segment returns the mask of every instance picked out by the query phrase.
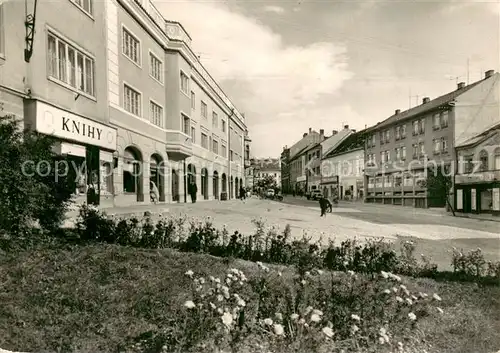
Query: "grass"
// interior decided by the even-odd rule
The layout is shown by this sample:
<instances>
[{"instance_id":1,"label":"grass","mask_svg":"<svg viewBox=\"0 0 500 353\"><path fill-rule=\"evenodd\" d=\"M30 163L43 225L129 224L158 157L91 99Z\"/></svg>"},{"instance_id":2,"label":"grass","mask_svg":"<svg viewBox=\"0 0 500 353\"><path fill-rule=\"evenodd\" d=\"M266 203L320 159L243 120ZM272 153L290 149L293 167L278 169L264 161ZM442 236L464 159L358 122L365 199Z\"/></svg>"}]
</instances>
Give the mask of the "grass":
<instances>
[{"instance_id":1,"label":"grass","mask_svg":"<svg viewBox=\"0 0 500 353\"><path fill-rule=\"evenodd\" d=\"M33 250L14 255L0 253L0 347L11 350L33 352L47 351L82 352L113 352L130 337L135 337L147 331L155 330L158 324L176 320L184 302L191 296L191 281L183 274L189 269L205 276L223 276L229 267L235 267L241 270L250 278L257 276L258 268L255 264L242 261L220 259L206 255L182 253L169 250L144 250L108 245L95 245ZM432 345L434 353L491 353L500 349L500 287L481 287L476 284L440 283L424 279L404 279L418 290L438 293L444 299L441 306L445 312L439 319L432 321L423 321L419 328L419 335ZM285 280L290 277L291 269L281 268Z\"/></svg>"}]
</instances>

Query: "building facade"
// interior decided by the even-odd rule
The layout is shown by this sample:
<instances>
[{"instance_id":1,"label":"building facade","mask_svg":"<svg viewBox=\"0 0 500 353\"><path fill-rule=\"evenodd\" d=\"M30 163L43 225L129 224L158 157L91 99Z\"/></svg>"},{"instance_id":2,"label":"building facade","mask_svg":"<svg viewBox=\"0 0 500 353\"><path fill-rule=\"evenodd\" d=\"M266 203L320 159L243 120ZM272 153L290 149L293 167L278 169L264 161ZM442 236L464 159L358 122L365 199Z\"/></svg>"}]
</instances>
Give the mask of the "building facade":
<instances>
[{"instance_id":1,"label":"building facade","mask_svg":"<svg viewBox=\"0 0 500 353\"><path fill-rule=\"evenodd\" d=\"M365 130L358 132L352 132L345 138L334 148L322 158L321 165L322 174L321 187L324 196L330 198L335 195L341 200L363 200L364 194L364 149L366 134Z\"/></svg>"},{"instance_id":2,"label":"building facade","mask_svg":"<svg viewBox=\"0 0 500 353\"><path fill-rule=\"evenodd\" d=\"M260 180L271 177L274 181L276 185L280 190L282 186L281 183L281 164L279 159L269 158L262 158L258 159L254 159L253 164L254 174L253 172L254 180L254 185L258 185Z\"/></svg>"},{"instance_id":3,"label":"building facade","mask_svg":"<svg viewBox=\"0 0 500 353\"><path fill-rule=\"evenodd\" d=\"M186 202L187 187L192 181L198 185L198 199L207 200L235 197L244 177L245 136L247 132L245 120L199 61L191 46L191 39L180 23L165 20L150 1L116 0L102 2L91 0L80 1L65 0L60 2L45 2L36 9L36 21L33 25L35 37L25 38L25 3L16 1L2 3L0 12L3 28L8 28L1 45L0 66L1 73L0 98L6 113L24 117L25 123L40 132L54 135L60 140L59 153L67 155L90 170L75 191L76 202L84 202L90 184L98 184L99 204L103 207L150 204L150 186L156 185L160 202ZM28 13L34 14L33 1L27 0ZM23 61L24 52L32 52L28 62Z\"/></svg>"},{"instance_id":4,"label":"building facade","mask_svg":"<svg viewBox=\"0 0 500 353\"><path fill-rule=\"evenodd\" d=\"M485 213L500 216L500 123L478 135L471 138L456 146L458 171L454 179L454 207L457 212L468 213Z\"/></svg>"},{"instance_id":5,"label":"building facade","mask_svg":"<svg viewBox=\"0 0 500 353\"><path fill-rule=\"evenodd\" d=\"M498 92L499 76L491 70L486 72L484 79L466 86L464 83L459 83L456 90L432 100L424 98L421 105L402 112L397 109L394 115L382 122L368 129L370 135L365 144L365 186L367 202L412 206L419 207L444 206L427 193L425 186L426 170L430 167L448 168L456 160L455 149L456 143L468 136L474 135L477 130L481 131L499 121L499 90Z\"/></svg>"},{"instance_id":6,"label":"building facade","mask_svg":"<svg viewBox=\"0 0 500 353\"><path fill-rule=\"evenodd\" d=\"M290 149L285 146L282 152L280 157L281 173L281 185L283 193L288 194L292 193L292 188L290 180L290 166L289 162L290 156Z\"/></svg>"}]
</instances>

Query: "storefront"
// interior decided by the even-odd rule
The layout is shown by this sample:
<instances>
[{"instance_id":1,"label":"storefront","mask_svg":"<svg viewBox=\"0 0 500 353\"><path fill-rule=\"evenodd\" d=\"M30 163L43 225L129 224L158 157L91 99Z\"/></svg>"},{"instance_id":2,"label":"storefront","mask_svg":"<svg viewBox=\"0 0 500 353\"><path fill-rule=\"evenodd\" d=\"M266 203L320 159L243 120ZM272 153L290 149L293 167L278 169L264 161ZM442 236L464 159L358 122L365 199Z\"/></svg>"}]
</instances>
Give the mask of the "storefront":
<instances>
[{"instance_id":1,"label":"storefront","mask_svg":"<svg viewBox=\"0 0 500 353\"><path fill-rule=\"evenodd\" d=\"M471 175L455 175L455 207L457 212L470 213L484 213L496 215L500 215L500 171L492 171L488 172L484 172Z\"/></svg>"},{"instance_id":2,"label":"storefront","mask_svg":"<svg viewBox=\"0 0 500 353\"><path fill-rule=\"evenodd\" d=\"M331 198L335 196L339 197L339 176L334 176L330 177L324 177L321 182L321 188L323 196L327 198Z\"/></svg>"},{"instance_id":3,"label":"storefront","mask_svg":"<svg viewBox=\"0 0 500 353\"><path fill-rule=\"evenodd\" d=\"M108 207L113 206L113 175L116 162L113 153L116 149L116 129L104 124L72 113L40 101L31 99L24 102L24 115L26 126L40 133L56 137L58 141L54 147L54 150L58 156L64 156L68 163L67 170L67 176L76 182L75 187L74 200L76 204L87 203Z\"/></svg>"}]
</instances>

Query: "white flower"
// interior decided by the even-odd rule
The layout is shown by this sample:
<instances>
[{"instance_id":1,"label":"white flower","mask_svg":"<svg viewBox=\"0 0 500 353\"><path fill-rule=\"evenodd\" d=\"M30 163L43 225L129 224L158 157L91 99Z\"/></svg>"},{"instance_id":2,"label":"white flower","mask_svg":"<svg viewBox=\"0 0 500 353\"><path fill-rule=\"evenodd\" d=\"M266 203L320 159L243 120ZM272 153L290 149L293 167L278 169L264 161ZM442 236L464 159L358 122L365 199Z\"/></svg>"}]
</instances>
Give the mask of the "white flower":
<instances>
[{"instance_id":1,"label":"white flower","mask_svg":"<svg viewBox=\"0 0 500 353\"><path fill-rule=\"evenodd\" d=\"M191 309L195 308L196 305L195 305L193 301L186 301L184 305L186 308Z\"/></svg>"},{"instance_id":2,"label":"white flower","mask_svg":"<svg viewBox=\"0 0 500 353\"><path fill-rule=\"evenodd\" d=\"M355 274L355 272L351 270L348 270L347 272L350 276L354 276Z\"/></svg>"},{"instance_id":3,"label":"white flower","mask_svg":"<svg viewBox=\"0 0 500 353\"><path fill-rule=\"evenodd\" d=\"M281 278L282 274L279 270L278 272L278 276L280 276Z\"/></svg>"},{"instance_id":4,"label":"white flower","mask_svg":"<svg viewBox=\"0 0 500 353\"><path fill-rule=\"evenodd\" d=\"M408 305L412 305L413 303L411 299L410 298L406 298L406 303L407 301Z\"/></svg>"},{"instance_id":5,"label":"white flower","mask_svg":"<svg viewBox=\"0 0 500 353\"><path fill-rule=\"evenodd\" d=\"M245 301L243 299L239 298L237 302L237 305L241 307L245 307L246 305Z\"/></svg>"},{"instance_id":6,"label":"white flower","mask_svg":"<svg viewBox=\"0 0 500 353\"><path fill-rule=\"evenodd\" d=\"M310 276L310 272L308 271L306 271L305 274L306 277L309 277Z\"/></svg>"},{"instance_id":7,"label":"white flower","mask_svg":"<svg viewBox=\"0 0 500 353\"><path fill-rule=\"evenodd\" d=\"M381 336L379 338L379 343L383 345L385 343L385 339Z\"/></svg>"},{"instance_id":8,"label":"white flower","mask_svg":"<svg viewBox=\"0 0 500 353\"><path fill-rule=\"evenodd\" d=\"M324 327L322 330L323 334L328 338L334 337L333 336L333 330L329 327Z\"/></svg>"},{"instance_id":9,"label":"white flower","mask_svg":"<svg viewBox=\"0 0 500 353\"><path fill-rule=\"evenodd\" d=\"M226 282L229 286L231 283L231 279L230 278L226 278Z\"/></svg>"},{"instance_id":10,"label":"white flower","mask_svg":"<svg viewBox=\"0 0 500 353\"><path fill-rule=\"evenodd\" d=\"M433 299L438 300L436 301L441 301L442 300L440 296L437 294L433 294Z\"/></svg>"},{"instance_id":11,"label":"white flower","mask_svg":"<svg viewBox=\"0 0 500 353\"><path fill-rule=\"evenodd\" d=\"M280 324L274 324L274 333L277 335L283 335L284 333L284 329L282 325Z\"/></svg>"},{"instance_id":12,"label":"white flower","mask_svg":"<svg viewBox=\"0 0 500 353\"><path fill-rule=\"evenodd\" d=\"M320 316L316 314L312 314L310 320L313 322L317 322L321 321L321 317Z\"/></svg>"},{"instance_id":13,"label":"white flower","mask_svg":"<svg viewBox=\"0 0 500 353\"><path fill-rule=\"evenodd\" d=\"M306 285L308 283L304 280L302 280L301 283L302 285Z\"/></svg>"},{"instance_id":14,"label":"white flower","mask_svg":"<svg viewBox=\"0 0 500 353\"><path fill-rule=\"evenodd\" d=\"M299 315L295 313L290 316L290 317L292 321L294 321L298 319L299 317Z\"/></svg>"},{"instance_id":15,"label":"white flower","mask_svg":"<svg viewBox=\"0 0 500 353\"><path fill-rule=\"evenodd\" d=\"M381 274L383 278L387 279L389 276L389 274L387 272L383 271L381 271Z\"/></svg>"},{"instance_id":16,"label":"white flower","mask_svg":"<svg viewBox=\"0 0 500 353\"><path fill-rule=\"evenodd\" d=\"M215 278L215 282L220 284L221 282L219 278Z\"/></svg>"},{"instance_id":17,"label":"white flower","mask_svg":"<svg viewBox=\"0 0 500 353\"><path fill-rule=\"evenodd\" d=\"M395 287L392 288L392 289L394 293L397 293L398 291L399 290Z\"/></svg>"},{"instance_id":18,"label":"white flower","mask_svg":"<svg viewBox=\"0 0 500 353\"><path fill-rule=\"evenodd\" d=\"M408 316L411 321L415 321L417 317L416 316L414 313L410 312L408 315Z\"/></svg>"},{"instance_id":19,"label":"white flower","mask_svg":"<svg viewBox=\"0 0 500 353\"><path fill-rule=\"evenodd\" d=\"M215 278L212 276L210 276L209 279L212 283L213 282L215 281Z\"/></svg>"},{"instance_id":20,"label":"white flower","mask_svg":"<svg viewBox=\"0 0 500 353\"><path fill-rule=\"evenodd\" d=\"M264 319L264 324L268 325L269 326L273 324L273 320L269 318L265 318L267 319Z\"/></svg>"},{"instance_id":21,"label":"white flower","mask_svg":"<svg viewBox=\"0 0 500 353\"><path fill-rule=\"evenodd\" d=\"M217 311L221 316L224 312L222 308L218 308Z\"/></svg>"},{"instance_id":22,"label":"white flower","mask_svg":"<svg viewBox=\"0 0 500 353\"><path fill-rule=\"evenodd\" d=\"M323 312L319 310L315 309L314 309L312 313L318 315L318 316L322 316L323 314Z\"/></svg>"},{"instance_id":23,"label":"white flower","mask_svg":"<svg viewBox=\"0 0 500 353\"><path fill-rule=\"evenodd\" d=\"M443 309L442 309L439 307L437 307L438 312L441 314L445 313L444 312Z\"/></svg>"},{"instance_id":24,"label":"white flower","mask_svg":"<svg viewBox=\"0 0 500 353\"><path fill-rule=\"evenodd\" d=\"M359 327L357 325L353 325L351 329L352 333L357 333L355 332L359 331Z\"/></svg>"},{"instance_id":25,"label":"white flower","mask_svg":"<svg viewBox=\"0 0 500 353\"><path fill-rule=\"evenodd\" d=\"M322 275L323 273L323 271L319 269L317 271L318 275Z\"/></svg>"},{"instance_id":26,"label":"white flower","mask_svg":"<svg viewBox=\"0 0 500 353\"><path fill-rule=\"evenodd\" d=\"M192 270L188 270L185 274L186 276L191 277L195 274L194 273Z\"/></svg>"},{"instance_id":27,"label":"white flower","mask_svg":"<svg viewBox=\"0 0 500 353\"><path fill-rule=\"evenodd\" d=\"M305 310L303 315L306 316L313 310L313 307L309 306L305 309Z\"/></svg>"},{"instance_id":28,"label":"white flower","mask_svg":"<svg viewBox=\"0 0 500 353\"><path fill-rule=\"evenodd\" d=\"M298 324L303 325L308 325L305 323L305 319L301 318L298 322Z\"/></svg>"},{"instance_id":29,"label":"white flower","mask_svg":"<svg viewBox=\"0 0 500 353\"><path fill-rule=\"evenodd\" d=\"M360 321L360 317L358 315L354 314L353 315L352 313L351 318L356 321Z\"/></svg>"},{"instance_id":30,"label":"white flower","mask_svg":"<svg viewBox=\"0 0 500 353\"><path fill-rule=\"evenodd\" d=\"M385 334L380 336L384 339L385 343L389 343L389 338L387 334Z\"/></svg>"},{"instance_id":31,"label":"white flower","mask_svg":"<svg viewBox=\"0 0 500 353\"><path fill-rule=\"evenodd\" d=\"M348 266L349 264L349 262L348 261L344 261L343 264L344 266Z\"/></svg>"},{"instance_id":32,"label":"white flower","mask_svg":"<svg viewBox=\"0 0 500 353\"><path fill-rule=\"evenodd\" d=\"M216 305L211 302L209 304L212 309L215 310L216 309Z\"/></svg>"},{"instance_id":33,"label":"white flower","mask_svg":"<svg viewBox=\"0 0 500 353\"><path fill-rule=\"evenodd\" d=\"M401 277L397 276L398 275L393 275L392 278L397 281L400 282L401 281Z\"/></svg>"},{"instance_id":34,"label":"white flower","mask_svg":"<svg viewBox=\"0 0 500 353\"><path fill-rule=\"evenodd\" d=\"M282 321L283 319L283 317L281 313L276 313L275 316L278 321Z\"/></svg>"},{"instance_id":35,"label":"white flower","mask_svg":"<svg viewBox=\"0 0 500 353\"><path fill-rule=\"evenodd\" d=\"M227 278L232 279L233 277L234 276L230 273L228 273L227 276Z\"/></svg>"},{"instance_id":36,"label":"white flower","mask_svg":"<svg viewBox=\"0 0 500 353\"><path fill-rule=\"evenodd\" d=\"M401 284L400 287L401 289L406 290L407 290L407 287L405 285Z\"/></svg>"},{"instance_id":37,"label":"white flower","mask_svg":"<svg viewBox=\"0 0 500 353\"><path fill-rule=\"evenodd\" d=\"M384 292L386 294L391 294L391 291L389 289L385 289Z\"/></svg>"},{"instance_id":38,"label":"white flower","mask_svg":"<svg viewBox=\"0 0 500 353\"><path fill-rule=\"evenodd\" d=\"M403 300L400 296L396 296L395 298L398 302L402 303L403 301Z\"/></svg>"},{"instance_id":39,"label":"white flower","mask_svg":"<svg viewBox=\"0 0 500 353\"><path fill-rule=\"evenodd\" d=\"M227 312L223 314L221 318L224 325L228 327L232 324L233 320L233 316L229 313Z\"/></svg>"},{"instance_id":40,"label":"white flower","mask_svg":"<svg viewBox=\"0 0 500 353\"><path fill-rule=\"evenodd\" d=\"M224 300L224 297L223 296L219 294L218 296L217 294L217 300L220 302Z\"/></svg>"},{"instance_id":41,"label":"white flower","mask_svg":"<svg viewBox=\"0 0 500 353\"><path fill-rule=\"evenodd\" d=\"M387 333L386 329L382 327L382 328L379 329L379 335L383 336L384 335L388 334Z\"/></svg>"}]
</instances>

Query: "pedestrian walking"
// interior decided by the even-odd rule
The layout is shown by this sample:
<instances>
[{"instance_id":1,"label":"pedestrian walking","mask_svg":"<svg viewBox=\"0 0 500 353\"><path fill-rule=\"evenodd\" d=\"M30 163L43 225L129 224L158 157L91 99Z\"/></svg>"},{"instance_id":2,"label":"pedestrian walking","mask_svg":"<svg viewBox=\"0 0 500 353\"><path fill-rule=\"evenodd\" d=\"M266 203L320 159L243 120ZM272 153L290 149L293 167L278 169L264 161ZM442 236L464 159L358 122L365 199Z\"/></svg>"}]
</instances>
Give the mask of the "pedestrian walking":
<instances>
[{"instance_id":1,"label":"pedestrian walking","mask_svg":"<svg viewBox=\"0 0 500 353\"><path fill-rule=\"evenodd\" d=\"M245 200L246 196L246 194L245 189L241 186L239 191L240 195L240 199L243 200Z\"/></svg>"},{"instance_id":2,"label":"pedestrian walking","mask_svg":"<svg viewBox=\"0 0 500 353\"><path fill-rule=\"evenodd\" d=\"M192 203L196 203L196 198L198 189L196 184L197 183L193 182L189 185L189 189L188 191L191 197Z\"/></svg>"},{"instance_id":3,"label":"pedestrian walking","mask_svg":"<svg viewBox=\"0 0 500 353\"><path fill-rule=\"evenodd\" d=\"M321 197L319 200L320 207L321 211L321 217L326 215L327 210L332 208L332 205L329 200L324 197Z\"/></svg>"}]
</instances>

